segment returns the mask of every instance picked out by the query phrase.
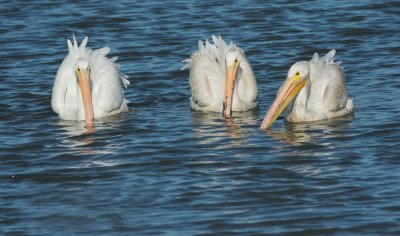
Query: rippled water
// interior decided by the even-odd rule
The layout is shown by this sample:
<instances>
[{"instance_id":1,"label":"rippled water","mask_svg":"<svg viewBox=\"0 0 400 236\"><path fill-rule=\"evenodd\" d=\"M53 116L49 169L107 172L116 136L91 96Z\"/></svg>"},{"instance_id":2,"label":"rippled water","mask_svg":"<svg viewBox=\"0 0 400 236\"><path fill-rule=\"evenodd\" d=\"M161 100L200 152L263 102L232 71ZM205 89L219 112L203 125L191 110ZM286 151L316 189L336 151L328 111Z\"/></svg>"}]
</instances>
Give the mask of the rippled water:
<instances>
[{"instance_id":1,"label":"rippled water","mask_svg":"<svg viewBox=\"0 0 400 236\"><path fill-rule=\"evenodd\" d=\"M398 96L400 87L400 5L398 1L312 1L293 3L289 1L216 1L137 1L111 1L104 3L93 1L66 4L40 0L29 2L0 2L0 129L0 233L12 235L58 235L62 234L125 235L240 235L244 234L323 235L395 235L400 233L400 112ZM123 72L130 76L132 84L126 92L131 112L96 121L95 131L87 132L82 122L67 122L59 120L50 107L51 91L57 69L67 52L66 39L72 37L73 32L80 41L87 34L91 48L111 47L113 56L118 56ZM256 75L260 93L260 107L258 111L235 115L234 121L228 122L219 114L192 112L189 107L188 71L180 71L181 62L195 50L199 39L210 38L214 33L239 44L245 51ZM259 126L290 66L296 61L310 59L315 50L322 54L333 48L337 50L337 60L343 61L349 94L354 98L356 110L354 118L291 125L280 118L269 132L259 131Z\"/></svg>"}]
</instances>

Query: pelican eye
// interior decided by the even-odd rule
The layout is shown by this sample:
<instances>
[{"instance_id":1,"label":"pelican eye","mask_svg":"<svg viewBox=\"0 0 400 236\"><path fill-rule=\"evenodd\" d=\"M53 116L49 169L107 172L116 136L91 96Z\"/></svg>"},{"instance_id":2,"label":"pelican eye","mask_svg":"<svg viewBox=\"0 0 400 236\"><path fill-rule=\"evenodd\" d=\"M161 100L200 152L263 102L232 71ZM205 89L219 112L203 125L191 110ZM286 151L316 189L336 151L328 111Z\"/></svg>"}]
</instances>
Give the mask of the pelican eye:
<instances>
[{"instance_id":1,"label":"pelican eye","mask_svg":"<svg viewBox=\"0 0 400 236\"><path fill-rule=\"evenodd\" d=\"M299 76L301 74L298 72L294 75Z\"/></svg>"},{"instance_id":2,"label":"pelican eye","mask_svg":"<svg viewBox=\"0 0 400 236\"><path fill-rule=\"evenodd\" d=\"M235 59L235 63L239 62L237 61L239 60Z\"/></svg>"}]
</instances>

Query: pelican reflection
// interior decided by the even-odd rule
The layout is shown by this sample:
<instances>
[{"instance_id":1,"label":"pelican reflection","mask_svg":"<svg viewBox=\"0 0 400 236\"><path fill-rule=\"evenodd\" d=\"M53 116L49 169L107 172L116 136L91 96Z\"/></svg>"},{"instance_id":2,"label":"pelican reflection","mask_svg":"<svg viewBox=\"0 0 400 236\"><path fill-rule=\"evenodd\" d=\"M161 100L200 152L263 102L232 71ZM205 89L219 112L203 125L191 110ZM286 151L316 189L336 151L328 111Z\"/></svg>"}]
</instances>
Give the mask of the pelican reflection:
<instances>
[{"instance_id":1,"label":"pelican reflection","mask_svg":"<svg viewBox=\"0 0 400 236\"><path fill-rule=\"evenodd\" d=\"M220 113L212 112L204 113L206 112L200 112L192 111L192 121L194 125L193 129L196 137L200 139L200 144L217 144L216 148L225 148L227 145L233 147L238 147L245 144L247 138L249 134L253 132L254 129L257 125L258 117L258 113L255 111L242 112L234 113L234 117L226 118L221 117ZM225 142L229 140L228 144Z\"/></svg>"}]
</instances>

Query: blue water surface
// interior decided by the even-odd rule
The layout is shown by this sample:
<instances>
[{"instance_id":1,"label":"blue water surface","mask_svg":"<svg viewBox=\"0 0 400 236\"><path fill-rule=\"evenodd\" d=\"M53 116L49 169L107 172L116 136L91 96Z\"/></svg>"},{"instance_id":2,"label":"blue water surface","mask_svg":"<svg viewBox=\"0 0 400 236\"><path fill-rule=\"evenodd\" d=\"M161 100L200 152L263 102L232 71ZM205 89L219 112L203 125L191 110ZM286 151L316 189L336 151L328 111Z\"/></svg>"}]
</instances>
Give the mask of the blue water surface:
<instances>
[{"instance_id":1,"label":"blue water surface","mask_svg":"<svg viewBox=\"0 0 400 236\"><path fill-rule=\"evenodd\" d=\"M400 112L398 95L400 90L400 2L387 0L377 1L181 1L40 1L1 1L0 9L0 234L10 235L400 235ZM112 56L117 56L122 71L130 77L131 85L125 92L130 112L96 121L95 129L88 132L82 122L60 121L50 108L51 92L57 70L68 50L66 40L74 33L80 42L84 36L89 36L89 46L96 49L109 45ZM189 103L190 91L188 81L189 72L180 70L182 63L197 47L197 42L213 35L221 35L228 41L232 40L244 50L257 78L260 104L259 110L235 115L235 120L226 122L219 113L204 113L191 111ZM315 51L322 55L334 48L345 71L349 95L354 99L355 113L353 118L296 124L289 123L280 118L268 132L258 128L289 68L296 61L309 60Z\"/></svg>"}]
</instances>

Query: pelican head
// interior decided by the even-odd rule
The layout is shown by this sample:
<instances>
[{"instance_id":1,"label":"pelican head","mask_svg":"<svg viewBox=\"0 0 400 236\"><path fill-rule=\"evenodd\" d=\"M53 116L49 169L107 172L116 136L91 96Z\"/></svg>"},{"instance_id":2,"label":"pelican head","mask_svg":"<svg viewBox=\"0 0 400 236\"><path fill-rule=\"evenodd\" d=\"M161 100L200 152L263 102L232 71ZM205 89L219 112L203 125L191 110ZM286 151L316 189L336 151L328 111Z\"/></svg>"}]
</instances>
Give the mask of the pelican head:
<instances>
[{"instance_id":1,"label":"pelican head","mask_svg":"<svg viewBox=\"0 0 400 236\"><path fill-rule=\"evenodd\" d=\"M290 69L288 73L287 78L284 83L279 90L276 96L275 100L268 111L264 119L260 128L265 129L269 128L272 124L283 111L287 106L289 104L293 101L301 90L305 85L309 78L310 70L309 62L303 61L302 62L298 62L293 65Z\"/></svg>"},{"instance_id":2,"label":"pelican head","mask_svg":"<svg viewBox=\"0 0 400 236\"><path fill-rule=\"evenodd\" d=\"M227 118L231 117L232 111L232 105L234 89L234 84L236 80L242 57L242 53L240 51L237 47L232 47L227 53L225 58L226 78L225 89L223 106L223 110L222 112L224 117Z\"/></svg>"},{"instance_id":3,"label":"pelican head","mask_svg":"<svg viewBox=\"0 0 400 236\"><path fill-rule=\"evenodd\" d=\"M80 88L81 91L84 108L85 114L85 119L86 125L90 127L93 126L94 120L94 114L93 109L91 92L90 85L90 72L91 72L90 68L89 63L86 59L82 58L79 58L75 65L75 72Z\"/></svg>"}]
</instances>

